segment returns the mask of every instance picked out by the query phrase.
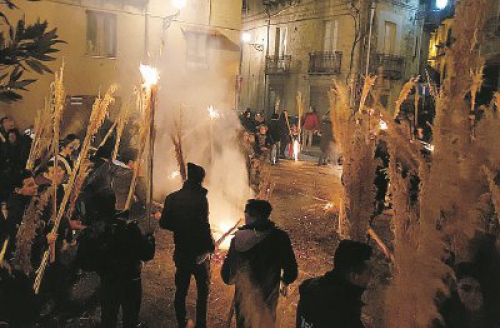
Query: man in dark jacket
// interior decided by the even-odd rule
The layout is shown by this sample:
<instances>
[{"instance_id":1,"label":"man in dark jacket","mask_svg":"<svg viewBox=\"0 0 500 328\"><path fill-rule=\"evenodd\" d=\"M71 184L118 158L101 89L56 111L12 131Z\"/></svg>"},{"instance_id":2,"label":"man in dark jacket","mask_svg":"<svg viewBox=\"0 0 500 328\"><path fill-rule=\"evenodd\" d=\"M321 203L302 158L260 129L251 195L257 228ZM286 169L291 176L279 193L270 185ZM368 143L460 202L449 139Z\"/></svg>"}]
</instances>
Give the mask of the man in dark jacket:
<instances>
[{"instance_id":1,"label":"man in dark jacket","mask_svg":"<svg viewBox=\"0 0 500 328\"><path fill-rule=\"evenodd\" d=\"M108 189L95 194L92 199L96 204L96 209L100 217L99 221L85 231L86 234L94 234L98 236L81 244L87 248L79 251L83 261L95 261L95 270L101 278L101 328L115 328L117 324L117 318L120 307L122 308L123 328L134 328L144 326L138 322L142 298L142 290L141 275L142 261L148 261L153 259L155 251L155 238L151 235L143 235L136 221L126 221L127 213L116 213L115 206L116 200L114 192Z\"/></svg>"},{"instance_id":2,"label":"man in dark jacket","mask_svg":"<svg viewBox=\"0 0 500 328\"><path fill-rule=\"evenodd\" d=\"M235 306L238 328L275 327L276 310L279 294L281 280L284 285L289 285L296 280L298 272L296 259L287 233L276 227L269 219L273 207L265 200L249 200L245 209L245 217L246 225L239 229L231 243L229 251L221 270L222 279L227 284L235 284Z\"/></svg>"},{"instance_id":3,"label":"man in dark jacket","mask_svg":"<svg viewBox=\"0 0 500 328\"><path fill-rule=\"evenodd\" d=\"M271 117L270 123L269 126L269 133L271 137L273 144L271 151L271 164L276 164L279 162L279 158L281 143L282 134L283 134L280 127L279 115L275 113Z\"/></svg>"},{"instance_id":4,"label":"man in dark jacket","mask_svg":"<svg viewBox=\"0 0 500 328\"><path fill-rule=\"evenodd\" d=\"M332 126L332 123L328 116L325 115L321 123L320 128L320 134L321 138L320 145L321 154L317 165L327 165L332 151L332 144L334 141Z\"/></svg>"},{"instance_id":5,"label":"man in dark jacket","mask_svg":"<svg viewBox=\"0 0 500 328\"><path fill-rule=\"evenodd\" d=\"M25 212L31 201L38 193L38 187L31 172L26 170L23 170L14 175L13 182L14 191L10 196L7 206L7 220L1 227L0 235L2 240L2 246L5 239L9 239L8 246L5 256L6 259L10 260L15 248L15 239L20 225L21 225Z\"/></svg>"},{"instance_id":6,"label":"man in dark jacket","mask_svg":"<svg viewBox=\"0 0 500 328\"><path fill-rule=\"evenodd\" d=\"M372 249L369 245L349 240L342 240L335 254L334 261L334 269L323 276L304 281L299 288L300 298L297 310L297 328L363 328L364 325L361 320L361 312L363 305L361 298L371 277L371 270L368 262L371 257Z\"/></svg>"},{"instance_id":7,"label":"man in dark jacket","mask_svg":"<svg viewBox=\"0 0 500 328\"><path fill-rule=\"evenodd\" d=\"M187 166L188 178L182 189L167 196L165 201L162 215L160 221L160 227L173 232L175 245L174 260L176 266L175 281L176 286L175 301L175 310L179 327L187 326L186 307L186 298L188 291L192 274L196 281L198 295L196 310L196 327L206 327L207 311L207 304L209 295L210 277L210 254L214 252L215 246L208 217L209 209L206 189L201 186L205 176L205 170L201 167L189 162Z\"/></svg>"}]
</instances>

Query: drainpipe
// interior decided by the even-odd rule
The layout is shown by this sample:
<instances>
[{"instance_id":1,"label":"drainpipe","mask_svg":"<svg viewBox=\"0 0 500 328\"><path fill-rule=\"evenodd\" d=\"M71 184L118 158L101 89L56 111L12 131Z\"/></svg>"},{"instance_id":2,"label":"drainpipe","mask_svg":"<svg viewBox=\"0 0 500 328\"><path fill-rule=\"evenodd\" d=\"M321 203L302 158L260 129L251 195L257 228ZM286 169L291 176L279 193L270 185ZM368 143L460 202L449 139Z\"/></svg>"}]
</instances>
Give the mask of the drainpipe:
<instances>
[{"instance_id":1,"label":"drainpipe","mask_svg":"<svg viewBox=\"0 0 500 328\"><path fill-rule=\"evenodd\" d=\"M145 17L144 24L144 47L143 60L146 64L149 54L149 10L150 0L146 0L144 16Z\"/></svg>"},{"instance_id":2,"label":"drainpipe","mask_svg":"<svg viewBox=\"0 0 500 328\"><path fill-rule=\"evenodd\" d=\"M368 46L367 50L366 67L366 71L365 75L368 76L369 74L371 55L372 36L373 30L373 25L375 12L376 6L375 1L371 1L371 11L369 25Z\"/></svg>"},{"instance_id":3,"label":"drainpipe","mask_svg":"<svg viewBox=\"0 0 500 328\"><path fill-rule=\"evenodd\" d=\"M268 114L266 106L268 102L267 100L268 96L268 77L266 71L266 69L267 59L269 55L270 35L270 22L271 18L270 7L268 4L266 7L266 12L268 17L267 24L266 48L266 52L264 60L264 106L263 110L267 112L264 114Z\"/></svg>"}]
</instances>

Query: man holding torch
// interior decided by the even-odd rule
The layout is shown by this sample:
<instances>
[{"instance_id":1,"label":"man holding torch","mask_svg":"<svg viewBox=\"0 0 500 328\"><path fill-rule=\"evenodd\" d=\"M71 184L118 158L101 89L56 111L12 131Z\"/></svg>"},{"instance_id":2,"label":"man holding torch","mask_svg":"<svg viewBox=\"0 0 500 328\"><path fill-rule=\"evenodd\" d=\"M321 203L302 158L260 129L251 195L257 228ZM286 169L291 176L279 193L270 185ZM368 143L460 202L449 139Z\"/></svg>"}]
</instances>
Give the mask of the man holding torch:
<instances>
[{"instance_id":1,"label":"man holding torch","mask_svg":"<svg viewBox=\"0 0 500 328\"><path fill-rule=\"evenodd\" d=\"M178 325L181 328L187 327L188 321L186 314L186 299L192 274L196 281L198 295L196 309L196 328L207 328L207 306L209 294L210 278L210 254L214 252L215 246L208 217L209 211L207 196L208 191L202 186L206 171L201 167L192 163L187 164L188 177L182 189L167 196L164 204L164 208L159 223L161 228L173 231L175 244L174 261L176 266L175 281L176 288L175 297L175 308Z\"/></svg>"}]
</instances>

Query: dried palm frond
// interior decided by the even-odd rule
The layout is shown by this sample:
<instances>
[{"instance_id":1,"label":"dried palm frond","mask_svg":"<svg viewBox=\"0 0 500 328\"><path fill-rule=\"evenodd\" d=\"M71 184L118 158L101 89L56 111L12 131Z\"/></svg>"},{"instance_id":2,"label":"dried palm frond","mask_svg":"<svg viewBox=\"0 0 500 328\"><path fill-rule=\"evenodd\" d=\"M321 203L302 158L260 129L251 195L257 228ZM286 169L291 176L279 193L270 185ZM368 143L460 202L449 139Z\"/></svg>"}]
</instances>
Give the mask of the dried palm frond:
<instances>
[{"instance_id":1,"label":"dried palm frond","mask_svg":"<svg viewBox=\"0 0 500 328\"><path fill-rule=\"evenodd\" d=\"M484 66L484 64L482 64L475 70L470 69L471 80L472 78L472 83L470 91L471 95L471 104L470 111L473 112L475 111L476 99L478 93L481 89L483 84Z\"/></svg>"},{"instance_id":2,"label":"dried palm frond","mask_svg":"<svg viewBox=\"0 0 500 328\"><path fill-rule=\"evenodd\" d=\"M400 112L401 108L401 107L404 102L408 97L410 95L411 91L417 87L418 81L420 77L419 76L411 78L408 82L406 82L401 91L397 101L396 100L396 105L394 113L394 117L397 118Z\"/></svg>"},{"instance_id":3,"label":"dried palm frond","mask_svg":"<svg viewBox=\"0 0 500 328\"><path fill-rule=\"evenodd\" d=\"M70 220L73 215L76 204L77 201L79 197L83 186L87 177L90 172L90 163L89 161L85 161L80 167L80 169L77 177L75 181L74 188L72 191L69 202L69 206L68 208L66 217Z\"/></svg>"},{"instance_id":4,"label":"dried palm frond","mask_svg":"<svg viewBox=\"0 0 500 328\"><path fill-rule=\"evenodd\" d=\"M359 109L360 112L363 111L367 99L374 85L377 78L377 76L375 75L369 75L364 77L364 83L362 91Z\"/></svg>"},{"instance_id":5,"label":"dried palm frond","mask_svg":"<svg viewBox=\"0 0 500 328\"><path fill-rule=\"evenodd\" d=\"M42 217L49 202L53 202L53 187L46 190L39 196L33 197L23 217L22 222L17 234L15 242L16 246L14 256L13 264L15 268L20 270L28 275L32 274L34 271L31 264L31 255L35 238L45 224Z\"/></svg>"},{"instance_id":6,"label":"dried palm frond","mask_svg":"<svg viewBox=\"0 0 500 328\"><path fill-rule=\"evenodd\" d=\"M119 116L117 119L116 137L116 141L112 157L113 160L116 160L117 156L118 156L119 148L121 140L125 127L129 120L132 113L133 106L131 101L128 102L123 106Z\"/></svg>"},{"instance_id":7,"label":"dried palm frond","mask_svg":"<svg viewBox=\"0 0 500 328\"><path fill-rule=\"evenodd\" d=\"M34 127L34 131L35 139L32 141L29 155L26 167L30 171L34 169L36 161L42 158L45 152L51 147L52 141L52 134L53 130L50 128L52 124L51 125L52 117L50 107L46 100L44 108L38 111L35 120Z\"/></svg>"},{"instance_id":8,"label":"dried palm frond","mask_svg":"<svg viewBox=\"0 0 500 328\"><path fill-rule=\"evenodd\" d=\"M137 105L142 115L142 119L138 121L139 129L139 146L136 163L134 170L130 187L127 199L125 205L125 209L129 209L132 201L140 171L142 167L142 160L144 156L150 134L151 122L152 117L151 112L151 106L147 105L149 96L150 95L140 91L137 95Z\"/></svg>"},{"instance_id":9,"label":"dried palm frond","mask_svg":"<svg viewBox=\"0 0 500 328\"><path fill-rule=\"evenodd\" d=\"M59 208L57 214L52 231L52 233L56 234L59 228L60 223L66 213L68 203L81 167L86 160L90 149L92 139L99 130L106 117L109 107L114 101L114 95L118 87L114 84L112 84L103 98L97 98L94 103L90 117L90 121L85 138L81 148L80 154L65 189L65 193ZM34 289L37 295L49 260L49 251L46 251L43 256L42 261L35 280Z\"/></svg>"},{"instance_id":10,"label":"dried palm frond","mask_svg":"<svg viewBox=\"0 0 500 328\"><path fill-rule=\"evenodd\" d=\"M186 163L183 150L183 143L182 145L183 133L182 125L183 117L183 110L181 107L180 112L179 122L175 122L175 127L174 132L170 136L172 142L174 146L175 155L179 170L182 180L185 181L187 180L187 176Z\"/></svg>"}]
</instances>

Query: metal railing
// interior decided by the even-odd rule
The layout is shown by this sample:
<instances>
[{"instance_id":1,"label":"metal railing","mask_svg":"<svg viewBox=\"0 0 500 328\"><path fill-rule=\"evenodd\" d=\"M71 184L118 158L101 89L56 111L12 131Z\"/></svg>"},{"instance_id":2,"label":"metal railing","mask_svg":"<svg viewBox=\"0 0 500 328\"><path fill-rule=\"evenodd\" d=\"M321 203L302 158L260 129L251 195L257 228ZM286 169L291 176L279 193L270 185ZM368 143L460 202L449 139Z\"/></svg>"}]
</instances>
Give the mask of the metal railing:
<instances>
[{"instance_id":1,"label":"metal railing","mask_svg":"<svg viewBox=\"0 0 500 328\"><path fill-rule=\"evenodd\" d=\"M290 72L291 60L291 55L281 55L277 56L273 55L270 55L266 57L266 61L265 70L266 74L286 74Z\"/></svg>"},{"instance_id":2,"label":"metal railing","mask_svg":"<svg viewBox=\"0 0 500 328\"><path fill-rule=\"evenodd\" d=\"M370 66L371 67L370 71L376 74L382 71L384 78L390 80L399 80L403 78L405 65L405 60L402 56L382 54L377 54L372 60Z\"/></svg>"},{"instance_id":3,"label":"metal railing","mask_svg":"<svg viewBox=\"0 0 500 328\"><path fill-rule=\"evenodd\" d=\"M341 68L342 56L342 52L338 51L316 51L309 54L310 59L309 62L309 74L314 75L335 75L340 74Z\"/></svg>"}]
</instances>

